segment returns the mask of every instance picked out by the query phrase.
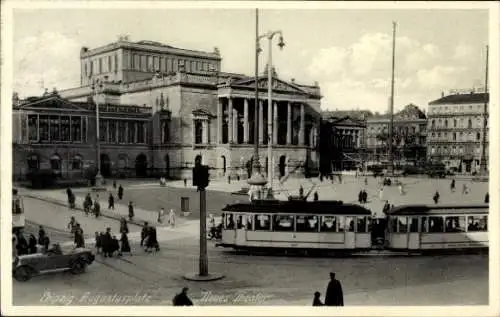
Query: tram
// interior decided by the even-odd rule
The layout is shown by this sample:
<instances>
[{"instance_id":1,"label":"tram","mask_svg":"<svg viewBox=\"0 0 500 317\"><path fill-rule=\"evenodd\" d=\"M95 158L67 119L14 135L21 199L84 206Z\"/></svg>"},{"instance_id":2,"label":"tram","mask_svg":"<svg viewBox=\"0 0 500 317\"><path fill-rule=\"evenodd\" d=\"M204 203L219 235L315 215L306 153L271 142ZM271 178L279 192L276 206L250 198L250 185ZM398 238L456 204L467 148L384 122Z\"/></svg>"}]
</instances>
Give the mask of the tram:
<instances>
[{"instance_id":1,"label":"tram","mask_svg":"<svg viewBox=\"0 0 500 317\"><path fill-rule=\"evenodd\" d=\"M488 236L488 218L489 208L487 204L479 205L442 206L408 205L396 207L390 210L387 215L386 244L387 249L396 250L419 251L423 252L441 250L485 249L489 247Z\"/></svg>"},{"instance_id":2,"label":"tram","mask_svg":"<svg viewBox=\"0 0 500 317\"><path fill-rule=\"evenodd\" d=\"M279 249L339 251L346 252L366 250L371 249L371 211L357 204L345 204L340 201L305 201L301 200L281 201L276 200L268 201L263 200L246 203L229 204L223 210L222 242L217 245L238 250L274 250Z\"/></svg>"},{"instance_id":3,"label":"tram","mask_svg":"<svg viewBox=\"0 0 500 317\"><path fill-rule=\"evenodd\" d=\"M341 201L309 201L301 200L279 201L260 200L246 203L231 204L222 209L222 239L217 245L237 250L268 251L280 249L308 251L312 250L347 253L355 253L377 249L425 253L432 251L475 249L488 249L488 205L466 205L446 206L406 205L396 207L388 211L384 219L373 219L371 211L362 206L354 204L345 204Z\"/></svg>"}]
</instances>

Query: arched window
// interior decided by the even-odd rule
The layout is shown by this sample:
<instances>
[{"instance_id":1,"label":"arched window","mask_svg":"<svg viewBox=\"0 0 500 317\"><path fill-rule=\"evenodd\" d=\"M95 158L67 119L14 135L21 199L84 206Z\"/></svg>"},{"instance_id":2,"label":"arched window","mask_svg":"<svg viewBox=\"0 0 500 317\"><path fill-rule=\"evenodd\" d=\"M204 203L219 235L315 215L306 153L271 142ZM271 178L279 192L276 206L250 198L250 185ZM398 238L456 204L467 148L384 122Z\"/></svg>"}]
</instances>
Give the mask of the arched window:
<instances>
[{"instance_id":1,"label":"arched window","mask_svg":"<svg viewBox=\"0 0 500 317\"><path fill-rule=\"evenodd\" d=\"M72 164L72 168L73 170L77 170L82 169L83 161L81 156L77 155L73 157Z\"/></svg>"},{"instance_id":2,"label":"arched window","mask_svg":"<svg viewBox=\"0 0 500 317\"><path fill-rule=\"evenodd\" d=\"M445 121L445 126L447 129L448 125L448 120L445 119L444 123Z\"/></svg>"},{"instance_id":3,"label":"arched window","mask_svg":"<svg viewBox=\"0 0 500 317\"><path fill-rule=\"evenodd\" d=\"M457 121L455 118L453 121L453 125L456 129L457 125Z\"/></svg>"},{"instance_id":4,"label":"arched window","mask_svg":"<svg viewBox=\"0 0 500 317\"><path fill-rule=\"evenodd\" d=\"M472 128L472 120L470 119L468 119L468 127L469 129Z\"/></svg>"},{"instance_id":5,"label":"arched window","mask_svg":"<svg viewBox=\"0 0 500 317\"><path fill-rule=\"evenodd\" d=\"M201 120L196 120L195 123L195 144L199 144L203 143L203 126Z\"/></svg>"}]
</instances>

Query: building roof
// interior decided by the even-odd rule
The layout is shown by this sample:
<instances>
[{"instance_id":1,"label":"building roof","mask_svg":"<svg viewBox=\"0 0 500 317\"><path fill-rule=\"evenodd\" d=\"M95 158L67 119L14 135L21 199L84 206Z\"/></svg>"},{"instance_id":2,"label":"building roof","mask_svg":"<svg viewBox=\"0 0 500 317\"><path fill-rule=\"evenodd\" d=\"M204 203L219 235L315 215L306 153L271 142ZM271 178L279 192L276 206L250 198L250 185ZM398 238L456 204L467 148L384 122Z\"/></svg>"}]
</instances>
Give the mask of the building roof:
<instances>
[{"instance_id":1,"label":"building roof","mask_svg":"<svg viewBox=\"0 0 500 317\"><path fill-rule=\"evenodd\" d=\"M426 114L415 105L410 103L411 104L406 105L402 110L395 114L395 117L399 119L426 119Z\"/></svg>"},{"instance_id":2,"label":"building roof","mask_svg":"<svg viewBox=\"0 0 500 317\"><path fill-rule=\"evenodd\" d=\"M436 105L447 104L445 105L454 104L461 104L480 103L489 102L489 93L476 93L472 92L467 94L453 94L446 96L440 98L433 101L429 102L429 105Z\"/></svg>"},{"instance_id":3,"label":"building roof","mask_svg":"<svg viewBox=\"0 0 500 317\"><path fill-rule=\"evenodd\" d=\"M332 118L343 118L347 117L358 120L364 120L364 118L373 116L372 112L368 110L336 110L334 111L322 111L322 118L326 120Z\"/></svg>"},{"instance_id":4,"label":"building roof","mask_svg":"<svg viewBox=\"0 0 500 317\"><path fill-rule=\"evenodd\" d=\"M365 127L365 125L364 120L360 120L356 118L352 118L348 116L346 116L341 118L331 117L326 120L335 126L340 126L361 127Z\"/></svg>"}]
</instances>

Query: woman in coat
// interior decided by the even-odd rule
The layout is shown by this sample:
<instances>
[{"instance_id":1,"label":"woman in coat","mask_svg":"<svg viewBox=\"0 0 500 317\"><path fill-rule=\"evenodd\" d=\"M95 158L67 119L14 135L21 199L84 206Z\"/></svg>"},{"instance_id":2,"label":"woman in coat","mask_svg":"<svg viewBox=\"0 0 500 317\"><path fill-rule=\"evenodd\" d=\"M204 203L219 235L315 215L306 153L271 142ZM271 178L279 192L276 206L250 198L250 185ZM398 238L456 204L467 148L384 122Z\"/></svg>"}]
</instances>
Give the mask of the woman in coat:
<instances>
[{"instance_id":1,"label":"woman in coat","mask_svg":"<svg viewBox=\"0 0 500 317\"><path fill-rule=\"evenodd\" d=\"M129 242L128 237L126 232L122 231L120 240L121 244L120 254L121 253L131 253L131 248Z\"/></svg>"},{"instance_id":2,"label":"woman in coat","mask_svg":"<svg viewBox=\"0 0 500 317\"><path fill-rule=\"evenodd\" d=\"M128 212L129 220L132 221L134 217L134 209L132 201L130 201L128 207Z\"/></svg>"}]
</instances>

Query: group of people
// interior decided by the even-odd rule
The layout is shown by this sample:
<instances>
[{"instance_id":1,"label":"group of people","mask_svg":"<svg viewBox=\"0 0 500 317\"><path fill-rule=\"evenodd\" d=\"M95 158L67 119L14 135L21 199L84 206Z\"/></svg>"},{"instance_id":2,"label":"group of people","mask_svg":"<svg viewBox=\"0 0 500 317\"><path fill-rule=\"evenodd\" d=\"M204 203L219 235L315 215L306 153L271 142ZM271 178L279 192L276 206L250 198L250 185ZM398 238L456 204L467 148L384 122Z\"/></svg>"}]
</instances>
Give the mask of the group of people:
<instances>
[{"instance_id":1,"label":"group of people","mask_svg":"<svg viewBox=\"0 0 500 317\"><path fill-rule=\"evenodd\" d=\"M321 300L321 293L317 291L314 293L314 297L313 301L312 306L344 306L343 291L342 286L340 281L335 278L335 273L331 272L330 275L330 281L328 284L326 292L324 304Z\"/></svg>"},{"instance_id":2,"label":"group of people","mask_svg":"<svg viewBox=\"0 0 500 317\"><path fill-rule=\"evenodd\" d=\"M358 201L360 204L367 203L367 199L368 195L365 189L362 189L358 194Z\"/></svg>"},{"instance_id":3,"label":"group of people","mask_svg":"<svg viewBox=\"0 0 500 317\"><path fill-rule=\"evenodd\" d=\"M157 237L157 232L155 227L154 226L150 226L148 222L144 222L144 225L141 231L141 237L140 246L143 247L145 252L154 253L160 250L160 249Z\"/></svg>"},{"instance_id":4,"label":"group of people","mask_svg":"<svg viewBox=\"0 0 500 317\"><path fill-rule=\"evenodd\" d=\"M122 218L120 227L121 237L119 241L116 236L111 233L111 228L106 228L106 232L95 232L95 245L97 254L103 254L104 257L113 257L116 252L120 256L126 253L131 254L131 249L127 234L128 234L128 227L124 218Z\"/></svg>"},{"instance_id":5,"label":"group of people","mask_svg":"<svg viewBox=\"0 0 500 317\"><path fill-rule=\"evenodd\" d=\"M49 249L50 240L43 227L44 226L39 226L38 239L34 234L30 234L28 239L26 239L21 229L12 235L13 256L17 255L34 254L40 251L45 252Z\"/></svg>"}]
</instances>

